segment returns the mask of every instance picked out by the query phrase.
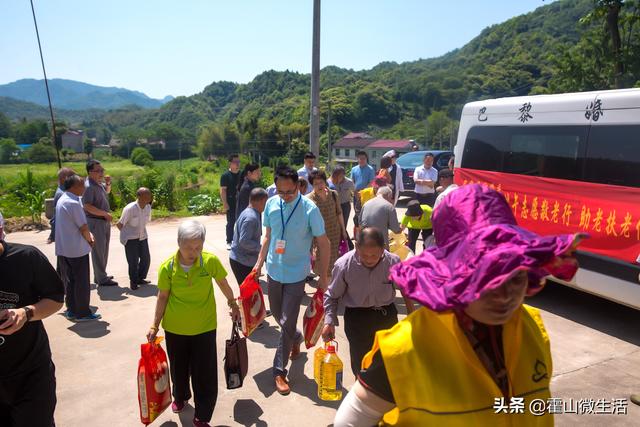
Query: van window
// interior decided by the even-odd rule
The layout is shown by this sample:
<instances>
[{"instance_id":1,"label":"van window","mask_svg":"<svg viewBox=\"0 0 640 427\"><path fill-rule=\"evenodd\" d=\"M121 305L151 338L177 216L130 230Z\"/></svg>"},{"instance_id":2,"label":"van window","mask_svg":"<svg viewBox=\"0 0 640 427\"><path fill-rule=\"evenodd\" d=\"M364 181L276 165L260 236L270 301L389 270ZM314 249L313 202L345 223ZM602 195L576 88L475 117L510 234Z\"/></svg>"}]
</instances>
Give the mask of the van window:
<instances>
[{"instance_id":1,"label":"van window","mask_svg":"<svg viewBox=\"0 0 640 427\"><path fill-rule=\"evenodd\" d=\"M587 181L607 184L640 187L640 125L605 125L601 126L592 126L586 153L585 177Z\"/></svg>"},{"instance_id":2,"label":"van window","mask_svg":"<svg viewBox=\"0 0 640 427\"><path fill-rule=\"evenodd\" d=\"M545 126L527 127L488 126L470 128L465 145L462 162L462 167L492 171L573 180L580 179L582 160L580 154L585 144L588 131L588 126Z\"/></svg>"}]
</instances>

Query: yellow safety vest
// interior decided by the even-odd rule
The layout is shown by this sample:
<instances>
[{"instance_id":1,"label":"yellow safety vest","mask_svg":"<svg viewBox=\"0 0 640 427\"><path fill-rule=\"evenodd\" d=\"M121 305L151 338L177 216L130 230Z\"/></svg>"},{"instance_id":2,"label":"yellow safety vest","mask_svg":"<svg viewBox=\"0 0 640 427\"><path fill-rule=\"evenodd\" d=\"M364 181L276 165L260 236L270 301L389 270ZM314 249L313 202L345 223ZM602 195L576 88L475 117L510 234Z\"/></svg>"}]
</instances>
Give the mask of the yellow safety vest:
<instances>
[{"instance_id":1,"label":"yellow safety vest","mask_svg":"<svg viewBox=\"0 0 640 427\"><path fill-rule=\"evenodd\" d=\"M377 332L373 348L363 359L362 365L365 369L371 364L374 352L380 350L397 407L385 415L381 425L408 426L553 426L553 415L534 416L529 411L529 403L534 399L547 400L550 396L549 385L552 372L552 363L549 340L538 310L524 304L503 327L502 335L506 367L509 375L511 396L524 398L524 414L513 414L495 413L494 404L496 398L504 397L502 392L477 356L452 312L437 313L425 308L421 308L390 329ZM504 402L508 407L510 400L505 397Z\"/></svg>"}]
</instances>

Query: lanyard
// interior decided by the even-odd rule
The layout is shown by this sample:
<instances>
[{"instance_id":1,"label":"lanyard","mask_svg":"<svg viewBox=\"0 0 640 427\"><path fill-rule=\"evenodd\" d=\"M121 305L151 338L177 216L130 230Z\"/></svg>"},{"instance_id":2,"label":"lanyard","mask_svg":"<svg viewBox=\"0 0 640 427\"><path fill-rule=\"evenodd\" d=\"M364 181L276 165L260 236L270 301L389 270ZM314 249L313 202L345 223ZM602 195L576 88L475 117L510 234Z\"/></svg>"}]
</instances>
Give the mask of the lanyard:
<instances>
[{"instance_id":1,"label":"lanyard","mask_svg":"<svg viewBox=\"0 0 640 427\"><path fill-rule=\"evenodd\" d=\"M284 210L283 202L284 201L280 200L280 211L282 223L282 233L281 240L284 240L284 237L285 229L292 217L297 208L300 203L302 197L300 194L294 207L286 221L286 223L284 219L283 208Z\"/></svg>"}]
</instances>

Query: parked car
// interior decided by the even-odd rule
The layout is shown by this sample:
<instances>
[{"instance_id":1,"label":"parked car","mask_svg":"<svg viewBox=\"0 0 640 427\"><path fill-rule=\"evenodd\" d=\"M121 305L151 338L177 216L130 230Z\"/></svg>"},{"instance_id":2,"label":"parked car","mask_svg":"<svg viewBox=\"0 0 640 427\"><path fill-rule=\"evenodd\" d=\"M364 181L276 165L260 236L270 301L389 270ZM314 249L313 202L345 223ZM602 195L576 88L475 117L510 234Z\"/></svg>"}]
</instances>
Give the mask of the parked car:
<instances>
[{"instance_id":1,"label":"parked car","mask_svg":"<svg viewBox=\"0 0 640 427\"><path fill-rule=\"evenodd\" d=\"M408 195L411 196L414 192L415 184L413 180L413 175L415 168L423 164L424 156L428 153L434 154L434 162L433 167L439 171L440 170L448 167L449 160L453 155L452 151L432 150L428 150L426 151L416 151L407 153L400 156L397 160L397 164L401 167L403 174L404 191L400 194L404 196Z\"/></svg>"}]
</instances>

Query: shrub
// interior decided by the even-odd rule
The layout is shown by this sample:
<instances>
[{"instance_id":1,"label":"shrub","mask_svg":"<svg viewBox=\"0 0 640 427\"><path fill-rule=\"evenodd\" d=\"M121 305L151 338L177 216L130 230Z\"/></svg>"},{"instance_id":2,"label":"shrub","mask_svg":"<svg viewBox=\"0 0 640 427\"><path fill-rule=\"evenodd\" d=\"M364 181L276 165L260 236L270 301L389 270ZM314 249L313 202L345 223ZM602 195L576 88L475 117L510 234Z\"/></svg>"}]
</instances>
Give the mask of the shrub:
<instances>
[{"instance_id":1,"label":"shrub","mask_svg":"<svg viewBox=\"0 0 640 427\"><path fill-rule=\"evenodd\" d=\"M143 147L136 147L131 154L131 162L136 165L141 166L151 166L153 163L153 157L147 149Z\"/></svg>"},{"instance_id":2,"label":"shrub","mask_svg":"<svg viewBox=\"0 0 640 427\"><path fill-rule=\"evenodd\" d=\"M192 197L189 201L188 205L188 209L192 214L197 215L205 215L216 212L220 209L221 205L220 199L217 195L213 196L210 194L202 193Z\"/></svg>"},{"instance_id":3,"label":"shrub","mask_svg":"<svg viewBox=\"0 0 640 427\"><path fill-rule=\"evenodd\" d=\"M52 162L56 160L56 152L53 146L47 143L39 142L32 145L27 151L27 156L28 160L34 163L43 163Z\"/></svg>"}]
</instances>

